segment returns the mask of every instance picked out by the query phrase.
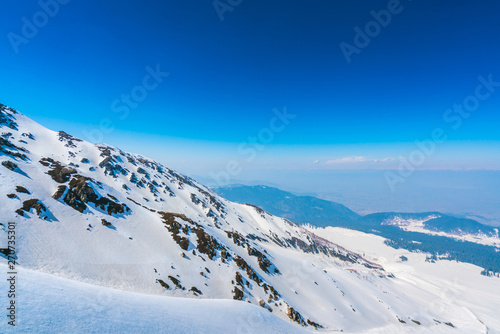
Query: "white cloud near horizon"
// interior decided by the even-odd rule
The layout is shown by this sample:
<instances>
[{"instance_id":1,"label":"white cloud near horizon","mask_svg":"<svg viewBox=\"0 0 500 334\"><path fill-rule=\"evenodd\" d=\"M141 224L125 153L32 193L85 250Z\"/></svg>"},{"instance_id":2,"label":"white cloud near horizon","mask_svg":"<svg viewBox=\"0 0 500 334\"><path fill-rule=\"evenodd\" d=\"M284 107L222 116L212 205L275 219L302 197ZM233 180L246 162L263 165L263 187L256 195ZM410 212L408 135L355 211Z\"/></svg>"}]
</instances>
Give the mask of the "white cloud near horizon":
<instances>
[{"instance_id":1,"label":"white cloud near horizon","mask_svg":"<svg viewBox=\"0 0 500 334\"><path fill-rule=\"evenodd\" d=\"M364 156L347 156L349 157L344 157L336 159L328 160L324 163L327 165L335 165L350 164L369 163L373 163L386 162L398 160L396 158L390 157L379 159L368 158Z\"/></svg>"}]
</instances>

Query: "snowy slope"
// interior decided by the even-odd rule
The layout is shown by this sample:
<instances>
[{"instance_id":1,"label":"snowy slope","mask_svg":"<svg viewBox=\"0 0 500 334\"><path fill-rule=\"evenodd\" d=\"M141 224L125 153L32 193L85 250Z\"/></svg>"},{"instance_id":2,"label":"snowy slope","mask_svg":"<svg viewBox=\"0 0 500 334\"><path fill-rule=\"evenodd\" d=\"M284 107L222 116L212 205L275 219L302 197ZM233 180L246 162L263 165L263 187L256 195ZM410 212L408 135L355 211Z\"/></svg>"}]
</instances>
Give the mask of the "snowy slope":
<instances>
[{"instance_id":1,"label":"snowy slope","mask_svg":"<svg viewBox=\"0 0 500 334\"><path fill-rule=\"evenodd\" d=\"M309 227L311 231L331 241L348 248L362 253L366 258L381 263L386 270L390 270L399 280L406 294L410 292L409 286L417 286L430 294L425 296L429 305L438 306L441 311L456 315L456 318L462 317L463 324L452 322L458 328L463 329L471 325L470 333L483 333L496 334L500 333L500 319L497 314L500 307L500 282L498 278L487 277L479 275L482 268L469 264L445 260L441 260L434 263L426 261L427 255L422 253L413 253L403 249L395 249L386 245L382 237L342 228L333 227L321 228Z\"/></svg>"},{"instance_id":2,"label":"snowy slope","mask_svg":"<svg viewBox=\"0 0 500 334\"><path fill-rule=\"evenodd\" d=\"M0 170L2 233L0 245L6 245L7 222L16 222L18 264L23 268L75 281L137 293L199 299L235 299L263 307L272 315L312 331L361 331L390 327L399 332L422 330L473 333L478 327L459 312L443 312L439 307L426 302L433 294L401 280L378 264L312 233L306 229L284 219L273 216L256 207L229 202L195 181L140 155L127 153L108 145L93 145L62 132L50 131L10 108L0 105ZM45 285L59 285L56 278L42 279ZM193 311L193 318L180 326L196 325L196 315ZM231 317L232 303L228 303L224 316ZM141 299L124 294L117 298ZM186 305L184 299L176 299L180 305ZM215 308L227 305L213 302ZM445 323L457 324L455 329ZM130 312L125 306L120 312ZM140 320L146 327L147 319Z\"/></svg>"},{"instance_id":3,"label":"snowy slope","mask_svg":"<svg viewBox=\"0 0 500 334\"><path fill-rule=\"evenodd\" d=\"M0 333L65 333L69 334L86 333L248 333L308 333L304 329L277 318L262 308L245 303L228 300L200 300L138 294L111 289L65 279L29 270L21 270L18 275L22 278L18 287L19 298L18 323L15 327L10 326L4 321L0 321ZM7 288L7 281L1 279L0 288L4 292ZM8 270L4 264L0 264L1 272Z\"/></svg>"}]
</instances>

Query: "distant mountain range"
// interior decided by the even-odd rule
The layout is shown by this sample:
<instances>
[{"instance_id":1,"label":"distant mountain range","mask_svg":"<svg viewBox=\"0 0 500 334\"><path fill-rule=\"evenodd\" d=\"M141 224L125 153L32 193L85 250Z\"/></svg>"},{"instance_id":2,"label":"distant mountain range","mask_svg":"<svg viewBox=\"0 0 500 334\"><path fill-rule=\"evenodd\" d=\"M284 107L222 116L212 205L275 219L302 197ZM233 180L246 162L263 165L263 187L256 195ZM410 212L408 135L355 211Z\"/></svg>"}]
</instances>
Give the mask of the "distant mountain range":
<instances>
[{"instance_id":1,"label":"distant mountain range","mask_svg":"<svg viewBox=\"0 0 500 334\"><path fill-rule=\"evenodd\" d=\"M241 203L248 203L256 205L273 214L301 224L308 223L318 227L333 226L359 219L361 216L351 210L344 205L310 196L297 196L293 194L273 187L263 186L249 186L240 185L215 188L214 190L224 197L233 201Z\"/></svg>"},{"instance_id":2,"label":"distant mountain range","mask_svg":"<svg viewBox=\"0 0 500 334\"><path fill-rule=\"evenodd\" d=\"M217 193L232 201L256 205L275 215L283 217L300 224L310 224L317 227L336 226L354 227L360 224L365 226L391 225L398 226L404 229L410 229L414 225L418 225L423 233L443 232L453 236L474 235L481 235L489 237L498 237L498 229L490 226L484 225L472 219L459 218L438 212L409 213L389 212L375 213L364 216L358 214L341 204L309 196L300 196L272 187L262 185L258 186L233 185L214 189Z\"/></svg>"},{"instance_id":3,"label":"distant mountain range","mask_svg":"<svg viewBox=\"0 0 500 334\"><path fill-rule=\"evenodd\" d=\"M460 218L437 212L409 213L389 212L375 213L363 216L359 215L343 205L309 196L300 196L275 188L267 186L255 186L234 185L215 188L213 190L231 201L254 204L273 214L281 216L300 224L309 224L316 227L343 227L376 234L388 239L387 243L395 247L399 247L414 251L428 252L436 255L445 254L448 258L475 264L496 272L500 272L500 241L498 228L491 227L470 219Z\"/></svg>"}]
</instances>

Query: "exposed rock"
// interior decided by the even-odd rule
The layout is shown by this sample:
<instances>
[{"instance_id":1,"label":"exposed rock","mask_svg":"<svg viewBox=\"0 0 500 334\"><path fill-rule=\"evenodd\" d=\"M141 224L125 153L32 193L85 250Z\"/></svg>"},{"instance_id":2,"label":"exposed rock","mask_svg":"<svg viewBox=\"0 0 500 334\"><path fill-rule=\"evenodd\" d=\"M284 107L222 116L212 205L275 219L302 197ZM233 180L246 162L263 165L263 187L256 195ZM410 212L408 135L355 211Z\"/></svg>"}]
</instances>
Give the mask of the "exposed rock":
<instances>
[{"instance_id":1,"label":"exposed rock","mask_svg":"<svg viewBox=\"0 0 500 334\"><path fill-rule=\"evenodd\" d=\"M168 193L170 197L175 197L175 193L167 186L165 184L165 191L163 191Z\"/></svg>"},{"instance_id":2,"label":"exposed rock","mask_svg":"<svg viewBox=\"0 0 500 334\"><path fill-rule=\"evenodd\" d=\"M198 289L199 288L193 287L188 291L192 291L196 296L204 294Z\"/></svg>"},{"instance_id":3,"label":"exposed rock","mask_svg":"<svg viewBox=\"0 0 500 334\"><path fill-rule=\"evenodd\" d=\"M31 199L23 202L23 206L19 209L29 213L32 209L35 209L37 214L39 217L47 211L46 207L43 204L39 199Z\"/></svg>"},{"instance_id":4,"label":"exposed rock","mask_svg":"<svg viewBox=\"0 0 500 334\"><path fill-rule=\"evenodd\" d=\"M269 273L270 273L270 269L273 265L267 257L262 253L256 249L249 246L246 248L248 249L248 253L249 255L257 257L259 266L264 272ZM278 273L280 273L278 269L274 267L274 273L280 274Z\"/></svg>"},{"instance_id":5,"label":"exposed rock","mask_svg":"<svg viewBox=\"0 0 500 334\"><path fill-rule=\"evenodd\" d=\"M201 201L195 194L191 193L190 197L192 202L196 205L200 205L198 204L203 203Z\"/></svg>"},{"instance_id":6,"label":"exposed rock","mask_svg":"<svg viewBox=\"0 0 500 334\"><path fill-rule=\"evenodd\" d=\"M228 236L228 238L232 238L234 244L238 246L244 247L247 241L246 240L240 233L236 232L225 231Z\"/></svg>"},{"instance_id":7,"label":"exposed rock","mask_svg":"<svg viewBox=\"0 0 500 334\"><path fill-rule=\"evenodd\" d=\"M136 166L137 164L135 160L136 159L131 158L133 157L127 156L127 161L132 164Z\"/></svg>"},{"instance_id":8,"label":"exposed rock","mask_svg":"<svg viewBox=\"0 0 500 334\"><path fill-rule=\"evenodd\" d=\"M217 200L215 196L201 188L197 187L200 193L202 194L209 199L210 204L214 206L215 209L219 212L224 214L225 213L225 209L223 203L218 200Z\"/></svg>"},{"instance_id":9,"label":"exposed rock","mask_svg":"<svg viewBox=\"0 0 500 334\"><path fill-rule=\"evenodd\" d=\"M236 272L235 277L236 284L242 286L243 288L243 279L240 273L238 272Z\"/></svg>"},{"instance_id":10,"label":"exposed rock","mask_svg":"<svg viewBox=\"0 0 500 334\"><path fill-rule=\"evenodd\" d=\"M238 256L234 259L234 260L237 265L240 269L244 270L249 278L253 280L254 280L259 286L262 281L252 267L248 265L248 263L242 258Z\"/></svg>"},{"instance_id":11,"label":"exposed rock","mask_svg":"<svg viewBox=\"0 0 500 334\"><path fill-rule=\"evenodd\" d=\"M22 133L22 136L30 139L31 140L35 140L35 138L33 134L29 133Z\"/></svg>"},{"instance_id":12,"label":"exposed rock","mask_svg":"<svg viewBox=\"0 0 500 334\"><path fill-rule=\"evenodd\" d=\"M2 254L6 257L7 257L12 254L12 251L8 249L10 248L0 248L0 254Z\"/></svg>"},{"instance_id":13,"label":"exposed rock","mask_svg":"<svg viewBox=\"0 0 500 334\"><path fill-rule=\"evenodd\" d=\"M137 184L138 180L137 175L136 177L135 173L131 173L130 179L130 183L131 181L132 183Z\"/></svg>"},{"instance_id":14,"label":"exposed rock","mask_svg":"<svg viewBox=\"0 0 500 334\"><path fill-rule=\"evenodd\" d=\"M217 250L223 248L217 241L214 237L205 232L202 227L197 227L196 234L198 238L197 243L197 250L201 253L207 254L211 261L217 254Z\"/></svg>"},{"instance_id":15,"label":"exposed rock","mask_svg":"<svg viewBox=\"0 0 500 334\"><path fill-rule=\"evenodd\" d=\"M254 208L259 215L263 218L265 218L265 211L259 207L255 205L247 203L245 203L243 204Z\"/></svg>"},{"instance_id":16,"label":"exposed rock","mask_svg":"<svg viewBox=\"0 0 500 334\"><path fill-rule=\"evenodd\" d=\"M2 137L0 137L0 153L3 153L9 156L14 158L18 158L22 160L28 160L27 156L24 153L28 153L29 152L25 149L14 144L7 139Z\"/></svg>"},{"instance_id":17,"label":"exposed rock","mask_svg":"<svg viewBox=\"0 0 500 334\"><path fill-rule=\"evenodd\" d=\"M157 284L158 283L164 288L168 290L170 289L170 287L167 283L160 279L156 280Z\"/></svg>"},{"instance_id":18,"label":"exposed rock","mask_svg":"<svg viewBox=\"0 0 500 334\"><path fill-rule=\"evenodd\" d=\"M16 186L16 192L21 193L30 194L30 192L24 187L20 186Z\"/></svg>"},{"instance_id":19,"label":"exposed rock","mask_svg":"<svg viewBox=\"0 0 500 334\"><path fill-rule=\"evenodd\" d=\"M311 326L315 327L315 329L319 329L324 328L323 326L315 322L310 320L309 318L307 321L307 325L308 324Z\"/></svg>"},{"instance_id":20,"label":"exposed rock","mask_svg":"<svg viewBox=\"0 0 500 334\"><path fill-rule=\"evenodd\" d=\"M278 269L274 267L274 266L267 257L266 255L256 249L251 247L248 240L244 236L237 232L233 231L225 231L229 238L232 238L234 244L241 247L245 248L245 245L250 256L255 256L258 260L259 266L265 273L270 273L270 268L273 267L272 271L278 274L280 273Z\"/></svg>"},{"instance_id":21,"label":"exposed rock","mask_svg":"<svg viewBox=\"0 0 500 334\"><path fill-rule=\"evenodd\" d=\"M268 286L270 291L271 291L271 295L274 300L276 301L281 297L277 290L272 286L270 285Z\"/></svg>"},{"instance_id":22,"label":"exposed rock","mask_svg":"<svg viewBox=\"0 0 500 334\"><path fill-rule=\"evenodd\" d=\"M233 299L236 300L243 300L244 294L238 287L234 287L233 294Z\"/></svg>"},{"instance_id":23,"label":"exposed rock","mask_svg":"<svg viewBox=\"0 0 500 334\"><path fill-rule=\"evenodd\" d=\"M179 280L176 278L172 276L168 276L168 277L176 287L177 288L182 289L180 290L185 290L185 288L180 284L180 280Z\"/></svg>"},{"instance_id":24,"label":"exposed rock","mask_svg":"<svg viewBox=\"0 0 500 334\"><path fill-rule=\"evenodd\" d=\"M178 235L181 229L185 229L186 230L185 234L189 233L190 228L186 225L185 227L184 225L175 220L177 218L188 222L194 225L195 223L184 215L166 212L159 212L160 215L169 232L171 232L173 238L180 247L184 250L188 250L189 245L189 241L186 237L182 237Z\"/></svg>"},{"instance_id":25,"label":"exposed rock","mask_svg":"<svg viewBox=\"0 0 500 334\"><path fill-rule=\"evenodd\" d=\"M128 175L128 173L122 166L118 164L114 158L110 157L106 157L104 160L99 163L99 167L104 169L104 171L105 175L109 175L115 178L120 174L124 175Z\"/></svg>"},{"instance_id":26,"label":"exposed rock","mask_svg":"<svg viewBox=\"0 0 500 334\"><path fill-rule=\"evenodd\" d=\"M76 148L77 147L75 143L76 142L82 142L82 140L71 135L70 135L63 131L59 131L58 133L59 141L63 142L66 141L65 147L74 148Z\"/></svg>"},{"instance_id":27,"label":"exposed rock","mask_svg":"<svg viewBox=\"0 0 500 334\"><path fill-rule=\"evenodd\" d=\"M138 167L137 172L140 174L146 175L144 176L149 180L150 180L150 176L142 167Z\"/></svg>"},{"instance_id":28,"label":"exposed rock","mask_svg":"<svg viewBox=\"0 0 500 334\"><path fill-rule=\"evenodd\" d=\"M306 326L304 319L300 313L296 311L293 307L288 306L286 313L289 318L293 321L303 326Z\"/></svg>"},{"instance_id":29,"label":"exposed rock","mask_svg":"<svg viewBox=\"0 0 500 334\"><path fill-rule=\"evenodd\" d=\"M2 104L0 104L0 125L2 125L14 130L18 130L18 126L14 119L13 115L17 113L18 112L9 107Z\"/></svg>"},{"instance_id":30,"label":"exposed rock","mask_svg":"<svg viewBox=\"0 0 500 334\"><path fill-rule=\"evenodd\" d=\"M16 171L14 170L18 169L18 165L12 162L7 160L8 161L3 161L2 164L4 167L12 171Z\"/></svg>"},{"instance_id":31,"label":"exposed rock","mask_svg":"<svg viewBox=\"0 0 500 334\"><path fill-rule=\"evenodd\" d=\"M62 185L60 186L59 186L56 192L52 197L55 199L59 199L65 192L67 188L66 186Z\"/></svg>"},{"instance_id":32,"label":"exposed rock","mask_svg":"<svg viewBox=\"0 0 500 334\"><path fill-rule=\"evenodd\" d=\"M102 225L108 227L112 227L113 225L109 222L104 219L101 219L101 221Z\"/></svg>"},{"instance_id":33,"label":"exposed rock","mask_svg":"<svg viewBox=\"0 0 500 334\"><path fill-rule=\"evenodd\" d=\"M52 168L46 173L51 176L53 180L59 183L64 183L68 181L71 177L71 175L77 173L76 169L64 166L61 163L50 158L42 158L39 162L43 165L47 167Z\"/></svg>"},{"instance_id":34,"label":"exposed rock","mask_svg":"<svg viewBox=\"0 0 500 334\"><path fill-rule=\"evenodd\" d=\"M99 195L90 184L95 183L93 179L75 174L72 178L69 184L68 190L63 200L66 203L76 210L82 213L86 210L87 206L86 203L93 203L95 207L107 212L108 215L118 214L122 214L131 210L124 204L120 204L106 197ZM65 191L60 187L57 192L52 196L54 197L58 195L61 196Z\"/></svg>"}]
</instances>

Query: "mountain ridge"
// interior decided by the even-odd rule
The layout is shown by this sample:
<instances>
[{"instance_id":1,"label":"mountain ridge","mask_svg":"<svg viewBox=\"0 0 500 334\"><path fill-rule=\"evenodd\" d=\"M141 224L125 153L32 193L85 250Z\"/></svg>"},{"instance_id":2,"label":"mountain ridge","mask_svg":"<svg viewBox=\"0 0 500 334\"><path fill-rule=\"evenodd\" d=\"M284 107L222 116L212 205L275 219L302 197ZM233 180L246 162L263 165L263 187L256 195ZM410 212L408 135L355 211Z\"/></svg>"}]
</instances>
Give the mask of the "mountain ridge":
<instances>
[{"instance_id":1,"label":"mountain ridge","mask_svg":"<svg viewBox=\"0 0 500 334\"><path fill-rule=\"evenodd\" d=\"M290 219L302 224L307 223L319 227L334 226L338 223L354 224L358 222L371 223L375 222L390 225L398 225L393 221L398 218L402 220L423 220L426 230L440 232L482 234L498 237L498 229L478 222L472 219L460 218L434 211L412 213L406 212L379 212L368 214L363 216L358 214L341 204L334 202L317 198L313 196L307 196L295 195L277 188L263 185L258 186L233 185L213 188L216 192L229 199L238 202L249 202L263 208L271 213ZM336 210L323 210L328 206L341 209L352 214L345 214ZM323 211L315 215L310 214L311 209L304 210L311 207ZM314 203L321 203L323 207L317 207ZM282 210L283 206L288 210Z\"/></svg>"},{"instance_id":2,"label":"mountain ridge","mask_svg":"<svg viewBox=\"0 0 500 334\"><path fill-rule=\"evenodd\" d=\"M0 105L1 150L0 183L5 195L0 198L2 223L1 244L6 246L7 222L15 222L20 247L17 251L18 266L81 282L133 292L188 298L241 300L264 308L278 317L309 330L359 331L388 325L435 327L437 321L445 328L451 314L442 314L421 298L429 293L400 280L378 264L327 240L288 220L274 216L256 207L230 202L192 179L140 155L128 153L109 145L88 143L62 131L56 132L47 129L11 108ZM416 320L402 323L403 318ZM9 254L3 250L2 258Z\"/></svg>"},{"instance_id":3,"label":"mountain ridge","mask_svg":"<svg viewBox=\"0 0 500 334\"><path fill-rule=\"evenodd\" d=\"M325 220L338 221L348 221L356 219L360 217L358 214L341 204L316 198L312 196L298 196L274 187L260 185L260 186L241 186L214 187L214 191L225 197L237 202L248 202L261 207L265 207L267 211L272 212L277 215L294 221L298 223L309 223L321 227L326 226Z\"/></svg>"}]
</instances>

